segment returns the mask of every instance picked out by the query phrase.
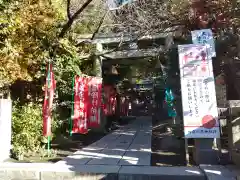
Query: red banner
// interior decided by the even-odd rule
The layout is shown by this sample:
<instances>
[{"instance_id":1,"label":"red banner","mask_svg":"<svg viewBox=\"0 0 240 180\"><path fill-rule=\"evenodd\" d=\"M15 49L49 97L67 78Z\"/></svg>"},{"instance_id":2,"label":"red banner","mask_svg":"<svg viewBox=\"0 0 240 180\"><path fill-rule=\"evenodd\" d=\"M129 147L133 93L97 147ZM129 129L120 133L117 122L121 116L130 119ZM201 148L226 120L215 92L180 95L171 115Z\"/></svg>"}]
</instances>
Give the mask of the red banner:
<instances>
[{"instance_id":1,"label":"red banner","mask_svg":"<svg viewBox=\"0 0 240 180\"><path fill-rule=\"evenodd\" d=\"M73 133L78 133L85 134L88 132L88 128L95 128L100 126L101 114L101 110L102 104L101 102L102 82L101 78L95 77L76 77L75 82L75 87L74 106L74 110L73 129Z\"/></svg>"},{"instance_id":2,"label":"red banner","mask_svg":"<svg viewBox=\"0 0 240 180\"><path fill-rule=\"evenodd\" d=\"M110 90L110 86L105 85L104 88L105 100L104 105L104 109L105 115L109 115L109 110L110 112L109 107L109 102Z\"/></svg>"},{"instance_id":3,"label":"red banner","mask_svg":"<svg viewBox=\"0 0 240 180\"><path fill-rule=\"evenodd\" d=\"M128 112L128 108L129 104L127 99L125 98L127 97L121 97L120 106L120 112L121 116L127 116Z\"/></svg>"},{"instance_id":4,"label":"red banner","mask_svg":"<svg viewBox=\"0 0 240 180\"><path fill-rule=\"evenodd\" d=\"M110 115L114 114L116 107L116 92L113 86L107 85L104 86L105 99L106 103L105 101L105 113L106 115Z\"/></svg>"},{"instance_id":5,"label":"red banner","mask_svg":"<svg viewBox=\"0 0 240 180\"><path fill-rule=\"evenodd\" d=\"M54 91L56 87L56 82L54 78L54 74L52 69L52 65L53 64L49 63L47 69L47 73L45 89L45 95L43 107L43 136L50 136L51 134L51 115L52 107L53 103Z\"/></svg>"},{"instance_id":6,"label":"red banner","mask_svg":"<svg viewBox=\"0 0 240 180\"><path fill-rule=\"evenodd\" d=\"M111 115L115 113L116 107L116 92L114 88L113 87L111 91L110 94L111 92L110 96L110 100L109 104L110 104Z\"/></svg>"},{"instance_id":7,"label":"red banner","mask_svg":"<svg viewBox=\"0 0 240 180\"><path fill-rule=\"evenodd\" d=\"M86 134L88 131L88 119L87 115L88 97L88 79L89 78L76 76L75 80L75 84L74 103L74 111L73 126L72 133L77 133Z\"/></svg>"},{"instance_id":8,"label":"red banner","mask_svg":"<svg viewBox=\"0 0 240 180\"><path fill-rule=\"evenodd\" d=\"M101 98L102 86L102 82L101 78L95 77L91 77L88 85L89 91L89 96L88 113L88 119L89 127L98 127L100 126L101 112Z\"/></svg>"}]
</instances>

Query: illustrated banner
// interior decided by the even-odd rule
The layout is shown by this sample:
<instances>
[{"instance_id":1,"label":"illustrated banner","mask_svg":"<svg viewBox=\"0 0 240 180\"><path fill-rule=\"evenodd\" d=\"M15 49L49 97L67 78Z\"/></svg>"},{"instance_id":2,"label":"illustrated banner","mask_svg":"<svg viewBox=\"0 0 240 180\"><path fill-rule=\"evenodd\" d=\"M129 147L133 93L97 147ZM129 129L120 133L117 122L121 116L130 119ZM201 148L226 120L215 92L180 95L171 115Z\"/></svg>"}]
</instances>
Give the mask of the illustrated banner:
<instances>
[{"instance_id":1,"label":"illustrated banner","mask_svg":"<svg viewBox=\"0 0 240 180\"><path fill-rule=\"evenodd\" d=\"M217 105L215 87L214 77L213 72L212 62L211 58L208 58L207 51L207 47L203 45L190 44L190 45L178 45L179 63L181 79L182 105L183 105L184 133L186 138L219 138L220 136L219 126Z\"/></svg>"}]
</instances>

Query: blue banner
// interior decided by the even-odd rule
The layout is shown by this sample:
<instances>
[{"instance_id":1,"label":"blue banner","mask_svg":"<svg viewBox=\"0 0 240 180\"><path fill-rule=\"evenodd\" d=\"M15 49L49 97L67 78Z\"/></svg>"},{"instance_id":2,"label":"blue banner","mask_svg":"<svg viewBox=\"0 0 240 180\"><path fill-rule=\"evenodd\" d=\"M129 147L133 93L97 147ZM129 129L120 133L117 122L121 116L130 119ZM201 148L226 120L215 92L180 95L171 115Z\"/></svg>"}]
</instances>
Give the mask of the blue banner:
<instances>
[{"instance_id":1,"label":"blue banner","mask_svg":"<svg viewBox=\"0 0 240 180\"><path fill-rule=\"evenodd\" d=\"M207 51L209 56L212 57L216 57L215 45L212 31L210 30L212 29L203 29L201 30L196 30L191 32L192 36L193 45L194 44L199 44L206 45L207 47Z\"/></svg>"}]
</instances>

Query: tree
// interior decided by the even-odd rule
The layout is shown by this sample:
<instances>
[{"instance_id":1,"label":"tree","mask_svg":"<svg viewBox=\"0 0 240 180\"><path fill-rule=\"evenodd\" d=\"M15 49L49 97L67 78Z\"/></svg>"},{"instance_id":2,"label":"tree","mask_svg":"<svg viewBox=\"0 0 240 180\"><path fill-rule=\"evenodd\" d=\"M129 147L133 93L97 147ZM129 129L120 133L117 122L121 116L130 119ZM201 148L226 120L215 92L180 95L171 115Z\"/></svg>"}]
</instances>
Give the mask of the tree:
<instances>
[{"instance_id":1,"label":"tree","mask_svg":"<svg viewBox=\"0 0 240 180\"><path fill-rule=\"evenodd\" d=\"M75 41L75 33L81 32L90 33L94 33L98 28L100 20L97 18L91 22L91 18L100 12L101 9L96 7L99 3L93 4L94 0L75 1L77 6L73 6L73 0L63 1L65 0L0 0L0 60L1 64L0 71L0 95L11 91L12 99L14 100L13 125L13 135L12 140L14 153L21 156L23 152L34 151L38 151L42 143L40 140L42 136L41 132L42 126L41 106L43 97L43 88L45 81L46 65L50 60L53 62L55 75L57 82L57 89L53 117L58 121L53 121L53 134L59 128L60 120L67 120L70 116L70 111L72 100L72 79L75 74L79 74L83 72L88 73L92 71L93 65L92 55L88 60L84 60L79 56L93 54L94 48L89 44L78 46ZM84 18L80 17L84 12ZM19 139L21 139L21 143L19 145Z\"/></svg>"},{"instance_id":2,"label":"tree","mask_svg":"<svg viewBox=\"0 0 240 180\"><path fill-rule=\"evenodd\" d=\"M116 29L116 32L131 33L129 34L136 33L133 35L150 34L156 34L164 32L179 32L178 43L184 44L187 43L191 43L191 31L194 30L208 28L213 30L216 41L217 58L214 62L214 67L218 70L217 74L220 73L222 64L228 62L232 59L240 59L239 49L240 50L239 36L240 34L239 30L240 24L240 2L236 0L231 1L229 0L219 0L215 1L209 0L173 0L169 1L165 0L139 0L124 6L120 9L112 13L115 19L115 23L119 24ZM177 63L177 49L173 47L170 51L160 54L162 60L164 60L163 66L168 66L168 74L174 75L178 70Z\"/></svg>"},{"instance_id":3,"label":"tree","mask_svg":"<svg viewBox=\"0 0 240 180\"><path fill-rule=\"evenodd\" d=\"M168 30L172 31L173 30L180 29L188 33L190 29L193 30L203 28L212 28L218 33L220 29L223 30L239 27L239 2L227 0L212 1L208 0L174 0L170 1L164 0L159 1L155 0L148 1L146 0L139 0L125 6L125 8L120 9L115 16L117 21L122 23L128 29L134 30L137 32L143 31L151 33L157 33L162 32Z\"/></svg>"},{"instance_id":4,"label":"tree","mask_svg":"<svg viewBox=\"0 0 240 180\"><path fill-rule=\"evenodd\" d=\"M84 62L82 66L81 65L83 61L79 58L79 54L91 54L92 47L88 45L79 47L75 45L74 36L75 32L89 32L93 33L97 28L99 22L95 20L93 24L91 21L95 15L101 12L100 3L93 5L93 0L86 0L85 2L73 0L64 1L46 0L35 0L28 1L24 0L14 1L3 1L0 5L0 57L1 61L0 76L0 87L9 86L17 80L22 80L31 81L44 76L45 66L47 59L53 59L58 72L62 70L61 68L66 65L62 64L63 62L69 64L72 68L76 73L81 73L79 68L89 64ZM87 17L81 18L80 15L84 10L88 11L83 15Z\"/></svg>"}]
</instances>

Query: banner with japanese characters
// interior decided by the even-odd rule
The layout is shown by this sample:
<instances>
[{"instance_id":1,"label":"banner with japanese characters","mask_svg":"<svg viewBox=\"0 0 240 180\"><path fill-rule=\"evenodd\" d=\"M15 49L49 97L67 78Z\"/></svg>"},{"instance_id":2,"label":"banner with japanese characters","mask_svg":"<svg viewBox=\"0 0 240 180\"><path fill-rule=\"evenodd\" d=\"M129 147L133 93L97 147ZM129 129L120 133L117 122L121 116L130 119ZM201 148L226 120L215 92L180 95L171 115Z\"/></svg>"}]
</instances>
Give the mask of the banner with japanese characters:
<instances>
[{"instance_id":1,"label":"banner with japanese characters","mask_svg":"<svg viewBox=\"0 0 240 180\"><path fill-rule=\"evenodd\" d=\"M101 101L102 97L102 78L96 77L89 77L88 90L89 101L88 106L88 124L90 128L95 128L100 126L101 113L102 103Z\"/></svg>"},{"instance_id":2,"label":"banner with japanese characters","mask_svg":"<svg viewBox=\"0 0 240 180\"><path fill-rule=\"evenodd\" d=\"M88 131L88 118L87 107L89 99L88 96L88 83L89 79L86 77L82 77L76 76L75 79L75 83L74 88L75 86L74 97L74 109L73 126L72 133L77 133L86 134Z\"/></svg>"},{"instance_id":3,"label":"banner with japanese characters","mask_svg":"<svg viewBox=\"0 0 240 180\"><path fill-rule=\"evenodd\" d=\"M210 58L212 57L216 57L215 45L212 31L211 29L204 29L200 30L196 30L191 32L192 36L192 38L193 44L197 44L204 45L207 47L207 52Z\"/></svg>"},{"instance_id":4,"label":"banner with japanese characters","mask_svg":"<svg viewBox=\"0 0 240 180\"><path fill-rule=\"evenodd\" d=\"M212 61L207 54L207 47L203 45L190 44L190 45L178 45L179 62L181 81L182 103L183 107L184 129L185 138L219 138L220 136L219 126L217 105L214 79Z\"/></svg>"}]
</instances>

